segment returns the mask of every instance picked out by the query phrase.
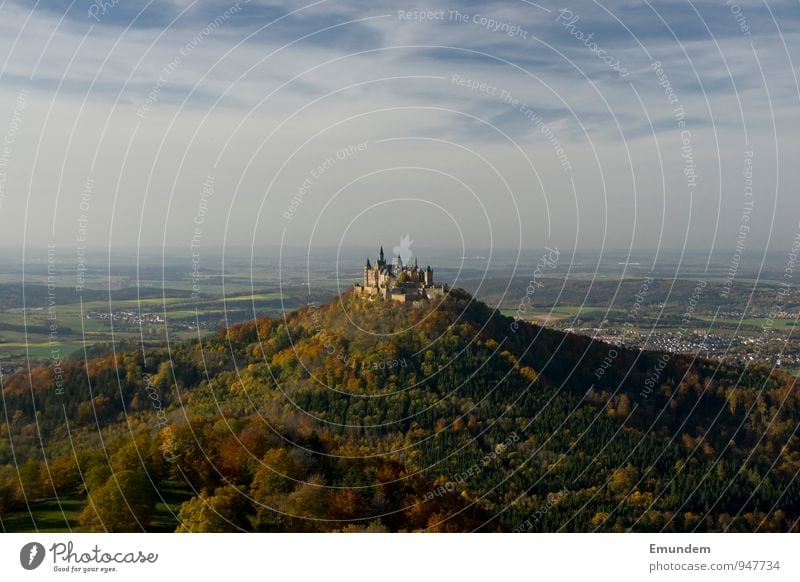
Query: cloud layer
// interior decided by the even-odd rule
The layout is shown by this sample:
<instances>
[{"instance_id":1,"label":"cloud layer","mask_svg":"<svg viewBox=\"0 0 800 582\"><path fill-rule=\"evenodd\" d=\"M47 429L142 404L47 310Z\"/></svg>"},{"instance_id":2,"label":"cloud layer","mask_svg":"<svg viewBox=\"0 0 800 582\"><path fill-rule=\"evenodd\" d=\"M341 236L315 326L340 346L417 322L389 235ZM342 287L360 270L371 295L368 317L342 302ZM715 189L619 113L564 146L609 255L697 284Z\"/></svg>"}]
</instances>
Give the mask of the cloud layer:
<instances>
[{"instance_id":1,"label":"cloud layer","mask_svg":"<svg viewBox=\"0 0 800 582\"><path fill-rule=\"evenodd\" d=\"M746 159L752 160L753 212L748 221L748 246L786 248L799 227L797 109L798 10L795 2L625 1L561 4L550 2L410 2L360 1L308 3L260 1L236 2L151 2L6 2L0 9L0 125L0 133L15 125L3 174L0 208L8 220L1 235L4 245L74 244L77 219L86 218L90 246L187 245L199 226L204 245L277 244L360 245L410 232L420 244L529 247L553 243L566 247L733 247L742 225ZM195 223L208 177L215 185L201 226Z\"/></svg>"}]
</instances>

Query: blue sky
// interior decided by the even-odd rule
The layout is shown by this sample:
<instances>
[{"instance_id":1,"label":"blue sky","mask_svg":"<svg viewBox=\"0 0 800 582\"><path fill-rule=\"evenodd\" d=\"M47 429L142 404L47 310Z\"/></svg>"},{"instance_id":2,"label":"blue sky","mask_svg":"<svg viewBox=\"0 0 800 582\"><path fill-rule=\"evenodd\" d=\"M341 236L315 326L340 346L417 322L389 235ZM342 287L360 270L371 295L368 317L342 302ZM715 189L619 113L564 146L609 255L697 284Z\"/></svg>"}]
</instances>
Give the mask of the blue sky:
<instances>
[{"instance_id":1,"label":"blue sky","mask_svg":"<svg viewBox=\"0 0 800 582\"><path fill-rule=\"evenodd\" d=\"M225 244L368 244L384 235L392 240L409 231L420 245L531 248L553 243L566 248L734 248L746 225L746 248L788 248L799 227L798 75L800 2L719 1L445 2L324 1L318 2L135 1L15 2L0 3L0 133L14 125L5 175L0 175L0 209L6 218L2 242L14 246L51 242L70 248L75 245L77 219L85 219L87 245L189 245L194 236L204 247ZM745 165L752 164L752 196L745 193ZM212 176L213 196L203 196L203 181ZM665 79L675 94L665 94Z\"/></svg>"}]
</instances>

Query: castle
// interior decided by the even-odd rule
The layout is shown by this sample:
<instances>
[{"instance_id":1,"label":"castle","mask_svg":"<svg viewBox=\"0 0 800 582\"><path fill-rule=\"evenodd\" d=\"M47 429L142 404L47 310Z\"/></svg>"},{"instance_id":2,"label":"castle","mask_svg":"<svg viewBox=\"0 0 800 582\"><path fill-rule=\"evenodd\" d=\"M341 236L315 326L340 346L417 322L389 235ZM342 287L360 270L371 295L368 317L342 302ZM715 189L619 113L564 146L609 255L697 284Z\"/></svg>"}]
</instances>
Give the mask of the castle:
<instances>
[{"instance_id":1,"label":"castle","mask_svg":"<svg viewBox=\"0 0 800 582\"><path fill-rule=\"evenodd\" d=\"M443 297L448 291L447 284L438 285L433 282L433 272L430 266L425 269L420 269L415 258L414 267L404 265L400 256L397 256L392 264L386 262L383 247L381 246L377 260L373 266L368 258L363 268L362 283L354 286L355 292L363 297L378 297L403 303L426 300Z\"/></svg>"}]
</instances>

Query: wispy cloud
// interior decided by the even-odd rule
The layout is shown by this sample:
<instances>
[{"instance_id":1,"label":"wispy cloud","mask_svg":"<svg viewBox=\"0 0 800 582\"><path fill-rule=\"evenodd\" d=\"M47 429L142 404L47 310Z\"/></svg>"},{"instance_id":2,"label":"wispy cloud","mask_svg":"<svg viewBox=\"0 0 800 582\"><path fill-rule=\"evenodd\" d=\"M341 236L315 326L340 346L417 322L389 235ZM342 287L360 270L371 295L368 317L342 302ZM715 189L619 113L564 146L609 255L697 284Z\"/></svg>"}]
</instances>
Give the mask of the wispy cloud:
<instances>
[{"instance_id":1,"label":"wispy cloud","mask_svg":"<svg viewBox=\"0 0 800 582\"><path fill-rule=\"evenodd\" d=\"M517 157L521 151L536 162L567 245L578 231L592 245L611 233L617 246L647 235L662 222L660 207L640 212L633 228L630 220L638 202L663 196L661 170L673 202L685 188L674 107L650 64L660 60L691 130L702 172L702 195L694 202L697 213L738 212L738 185L724 174L737 175L743 146L759 147L764 191L761 240L765 243L779 179L773 169L777 161L785 180L800 177L786 156L796 152L797 66L800 16L794 2L739 1L735 10L721 2L619 0L601 3L452 2L324 1L301 4L287 1L120 1L90 18L91 3L50 0L36 6L10 1L0 9L0 51L6 63L2 78L2 106L8 111L19 87L31 87L31 119L14 152L17 185L41 201L53 201L54 191L66 191L62 166L75 173L72 193L97 156L96 148L74 149L65 138L84 140L121 157L93 170L131 215L150 217L159 236L172 219L146 190L157 185L190 208L195 200L191 176L201 176L219 159L217 171L227 172L232 215L234 237L266 226L281 232L280 211L258 214L258 208L284 205L308 169L295 161L312 164L337 144L399 136L434 137L454 141L496 160L517 159L505 171L518 185L529 182L532 162ZM398 142L392 147L375 147L350 169L358 174L393 163L411 164L415 148ZM452 148L442 148L434 159L485 184L485 197L495 187ZM684 203L669 203L672 242L679 245L687 227ZM571 177L559 171L553 141L570 154L575 170ZM74 196L64 194L55 210L68 225L74 213ZM139 225L118 224L113 234L129 242L138 235ZM536 213L544 191L521 201L522 212ZM342 227L331 221L320 227L324 237L336 241ZM318 211L335 188L327 183L325 195L307 203ZM694 232L698 246L712 242L708 228ZM784 236L793 228L788 211L778 218ZM275 177L284 160L308 140L308 145ZM22 210L22 197L5 201L7 211ZM36 146L55 153L46 169ZM72 233L59 222L55 238L69 239ZM274 177L276 185L266 206L261 200ZM179 242L186 233L177 227L166 236ZM224 243L225 222L221 216L216 239ZM782 198L776 202L796 212L798 204ZM21 236L13 227L2 235L8 240ZM577 215L605 218L578 224ZM779 149L774 151L773 117L777 126ZM606 215L608 203L626 210ZM375 195L373 190L355 196L359 202ZM501 224L512 225L516 217L497 217ZM476 83L475 87L454 81L454 76ZM577 207L569 178L578 188Z\"/></svg>"}]
</instances>

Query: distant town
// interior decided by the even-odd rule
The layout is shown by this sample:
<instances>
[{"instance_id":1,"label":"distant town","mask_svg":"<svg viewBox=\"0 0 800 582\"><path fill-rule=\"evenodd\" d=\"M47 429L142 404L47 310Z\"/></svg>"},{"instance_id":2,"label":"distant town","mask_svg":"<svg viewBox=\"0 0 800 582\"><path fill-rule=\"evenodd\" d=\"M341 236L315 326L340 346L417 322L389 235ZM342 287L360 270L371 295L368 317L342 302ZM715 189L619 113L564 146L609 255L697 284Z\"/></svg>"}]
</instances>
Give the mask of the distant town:
<instances>
[{"instance_id":1,"label":"distant town","mask_svg":"<svg viewBox=\"0 0 800 582\"><path fill-rule=\"evenodd\" d=\"M795 369L800 367L800 354L790 341L781 337L771 338L716 334L707 334L698 329L686 334L669 331L635 330L614 330L594 328L564 328L565 331L587 336L613 345L630 347L646 350L695 355L701 358L716 359L731 363L746 364L762 364L777 368Z\"/></svg>"}]
</instances>

